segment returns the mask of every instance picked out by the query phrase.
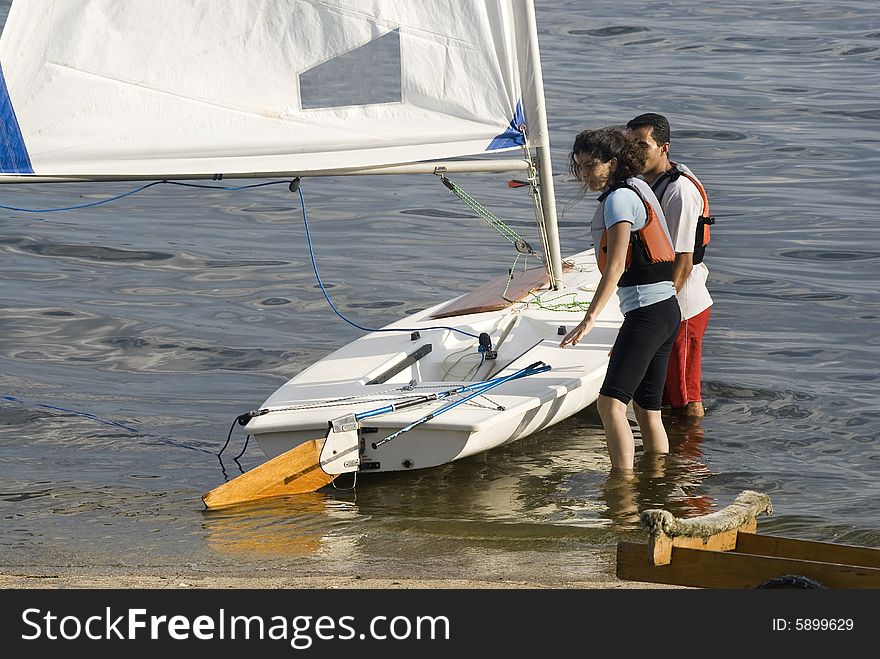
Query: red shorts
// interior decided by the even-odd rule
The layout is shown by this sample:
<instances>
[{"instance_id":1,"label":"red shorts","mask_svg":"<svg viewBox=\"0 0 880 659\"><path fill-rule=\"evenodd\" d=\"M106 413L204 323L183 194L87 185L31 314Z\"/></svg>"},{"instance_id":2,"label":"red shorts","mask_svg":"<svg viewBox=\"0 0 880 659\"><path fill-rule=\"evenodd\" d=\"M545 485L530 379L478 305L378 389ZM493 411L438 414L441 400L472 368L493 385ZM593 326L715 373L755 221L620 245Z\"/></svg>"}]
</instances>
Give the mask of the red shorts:
<instances>
[{"instance_id":1,"label":"red shorts","mask_svg":"<svg viewBox=\"0 0 880 659\"><path fill-rule=\"evenodd\" d=\"M689 319L682 321L678 335L670 353L662 404L677 408L685 407L688 403L701 401L701 375L702 341L710 316L711 307Z\"/></svg>"}]
</instances>

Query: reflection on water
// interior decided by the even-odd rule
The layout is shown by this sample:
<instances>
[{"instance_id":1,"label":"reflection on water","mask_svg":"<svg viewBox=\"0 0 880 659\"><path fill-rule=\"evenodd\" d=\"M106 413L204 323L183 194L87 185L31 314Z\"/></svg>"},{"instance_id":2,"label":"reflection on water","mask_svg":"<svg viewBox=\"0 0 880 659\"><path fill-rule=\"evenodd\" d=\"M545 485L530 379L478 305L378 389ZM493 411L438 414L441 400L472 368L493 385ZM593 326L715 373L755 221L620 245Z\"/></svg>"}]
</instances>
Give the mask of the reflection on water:
<instances>
[{"instance_id":1,"label":"reflection on water","mask_svg":"<svg viewBox=\"0 0 880 659\"><path fill-rule=\"evenodd\" d=\"M205 511L202 525L205 535L206 546L210 551L229 556L272 558L286 558L303 557L315 554L322 548L322 541L328 542L336 527L357 517L357 511L353 503L334 501L322 493L313 493L290 497L285 497L212 511Z\"/></svg>"},{"instance_id":2,"label":"reflection on water","mask_svg":"<svg viewBox=\"0 0 880 659\"><path fill-rule=\"evenodd\" d=\"M609 474L604 440L594 407L534 438L528 438L492 453L429 470L361 475L355 489L346 481L309 495L273 499L204 513L203 522L208 549L222 555L244 554L251 559L300 558L312 555L342 561L354 569L394 554L398 560L418 562L430 556L473 560L472 553L487 549L510 551L558 550L572 543L597 544L610 543L619 534L630 535L640 530L639 513L650 508L664 508L681 518L709 513L716 504L703 488L711 473L705 463L701 446L705 435L702 427L672 426L670 430L671 452L667 456L640 452L634 474Z\"/></svg>"},{"instance_id":3,"label":"reflection on water","mask_svg":"<svg viewBox=\"0 0 880 659\"><path fill-rule=\"evenodd\" d=\"M640 528L640 514L645 510L658 508L667 510L676 517L687 518L708 514L716 505L714 499L702 492L703 483L711 474L707 466L701 461L704 432L700 427L677 427L672 424L669 431L670 441L670 454L660 454L643 452L638 455L633 472L611 472L602 487L602 498L607 507L605 514L620 530Z\"/></svg>"}]
</instances>

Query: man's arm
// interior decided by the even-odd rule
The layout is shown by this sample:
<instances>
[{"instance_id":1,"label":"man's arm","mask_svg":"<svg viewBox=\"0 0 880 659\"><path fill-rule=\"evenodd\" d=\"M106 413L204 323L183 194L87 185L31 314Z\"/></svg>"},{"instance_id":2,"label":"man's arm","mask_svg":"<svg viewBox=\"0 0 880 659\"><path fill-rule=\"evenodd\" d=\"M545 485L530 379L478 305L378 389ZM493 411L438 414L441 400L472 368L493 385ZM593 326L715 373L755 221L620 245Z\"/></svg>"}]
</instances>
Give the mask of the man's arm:
<instances>
[{"instance_id":1,"label":"man's arm","mask_svg":"<svg viewBox=\"0 0 880 659\"><path fill-rule=\"evenodd\" d=\"M693 268L693 254L696 230L699 215L702 211L702 199L695 185L682 177L679 184L670 189L664 204L664 212L671 225L675 230L672 236L673 246L676 256L673 266L673 283L677 292L681 290Z\"/></svg>"},{"instance_id":2,"label":"man's arm","mask_svg":"<svg viewBox=\"0 0 880 659\"><path fill-rule=\"evenodd\" d=\"M676 253L675 260L673 264L673 282L676 292L680 291L691 272L693 268L693 252L685 252L683 253Z\"/></svg>"}]
</instances>

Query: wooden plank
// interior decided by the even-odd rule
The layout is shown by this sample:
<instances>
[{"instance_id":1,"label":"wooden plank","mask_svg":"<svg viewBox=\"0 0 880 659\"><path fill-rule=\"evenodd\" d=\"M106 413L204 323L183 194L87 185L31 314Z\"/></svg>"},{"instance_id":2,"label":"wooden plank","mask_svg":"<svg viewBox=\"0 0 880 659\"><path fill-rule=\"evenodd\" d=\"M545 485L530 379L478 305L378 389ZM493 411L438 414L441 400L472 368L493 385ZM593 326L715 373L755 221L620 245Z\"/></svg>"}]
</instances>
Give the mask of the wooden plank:
<instances>
[{"instance_id":1,"label":"wooden plank","mask_svg":"<svg viewBox=\"0 0 880 659\"><path fill-rule=\"evenodd\" d=\"M738 532L750 534L756 530L757 519L753 518L739 527L714 534L708 537L677 536L671 537L663 533L652 534L649 541L650 554L655 565L668 565L671 561L671 555L673 547L720 551L732 550L736 547Z\"/></svg>"},{"instance_id":2,"label":"wooden plank","mask_svg":"<svg viewBox=\"0 0 880 659\"><path fill-rule=\"evenodd\" d=\"M735 551L748 554L835 563L847 565L880 568L880 549L840 544L811 541L768 535L742 534L737 540Z\"/></svg>"},{"instance_id":3,"label":"wooden plank","mask_svg":"<svg viewBox=\"0 0 880 659\"><path fill-rule=\"evenodd\" d=\"M431 318L435 319L500 310L508 307L520 300L533 291L549 286L549 276L545 268L543 266L515 272L508 286L508 276L505 275L491 279L469 293L443 307L432 314ZM566 266L562 271L571 270L571 266Z\"/></svg>"},{"instance_id":4,"label":"wooden plank","mask_svg":"<svg viewBox=\"0 0 880 659\"><path fill-rule=\"evenodd\" d=\"M855 589L880 588L880 569L876 568L746 554L728 551L721 552L673 547L671 564L659 566L653 565L648 545L644 544L622 542L617 545L617 576L622 579L645 582L671 584L704 588L733 589L752 589L773 578L788 575L796 575L808 577L828 588Z\"/></svg>"}]
</instances>

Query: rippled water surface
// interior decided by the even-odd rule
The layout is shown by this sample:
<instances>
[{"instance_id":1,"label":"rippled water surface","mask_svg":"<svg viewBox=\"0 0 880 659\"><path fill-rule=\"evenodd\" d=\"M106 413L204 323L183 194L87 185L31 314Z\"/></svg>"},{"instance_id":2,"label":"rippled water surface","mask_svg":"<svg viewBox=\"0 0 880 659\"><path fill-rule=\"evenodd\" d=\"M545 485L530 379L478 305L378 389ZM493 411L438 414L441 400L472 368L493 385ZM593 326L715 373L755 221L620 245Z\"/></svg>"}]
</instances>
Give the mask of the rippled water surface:
<instances>
[{"instance_id":1,"label":"rippled water surface","mask_svg":"<svg viewBox=\"0 0 880 659\"><path fill-rule=\"evenodd\" d=\"M775 511L758 529L798 537L879 547L880 408L876 394L880 362L880 228L876 174L880 166L880 10L874 2L570 2L536 3L560 208L576 194L567 170L567 150L577 130L624 122L642 111L662 111L673 123L673 157L689 163L708 186L717 220L708 261L714 305L705 344L704 373L707 414L702 429L671 426L672 454L662 462L641 460L634 480L610 479L603 437L594 409L503 449L428 471L362 477L356 487L217 513L203 513L199 497L238 469L216 458L236 415L256 407L287 378L360 333L332 313L316 285L295 200L283 184L242 192L157 186L118 202L72 213L0 213L0 566L206 568L226 573L280 570L313 574L574 579L614 574L613 548L620 539L641 539L637 511L662 506L681 516L699 515L729 504L745 488L770 493ZM514 258L509 246L430 176L311 179L303 183L322 277L339 308L362 325L378 327L505 272ZM136 186L117 184L3 186L0 204L50 209L106 198ZM474 175L456 181L537 244L528 198L493 176ZM564 254L586 247L592 200L567 208L560 220ZM264 459L255 445L240 460L247 469ZM245 438L235 431L226 456L242 451Z\"/></svg>"}]
</instances>

